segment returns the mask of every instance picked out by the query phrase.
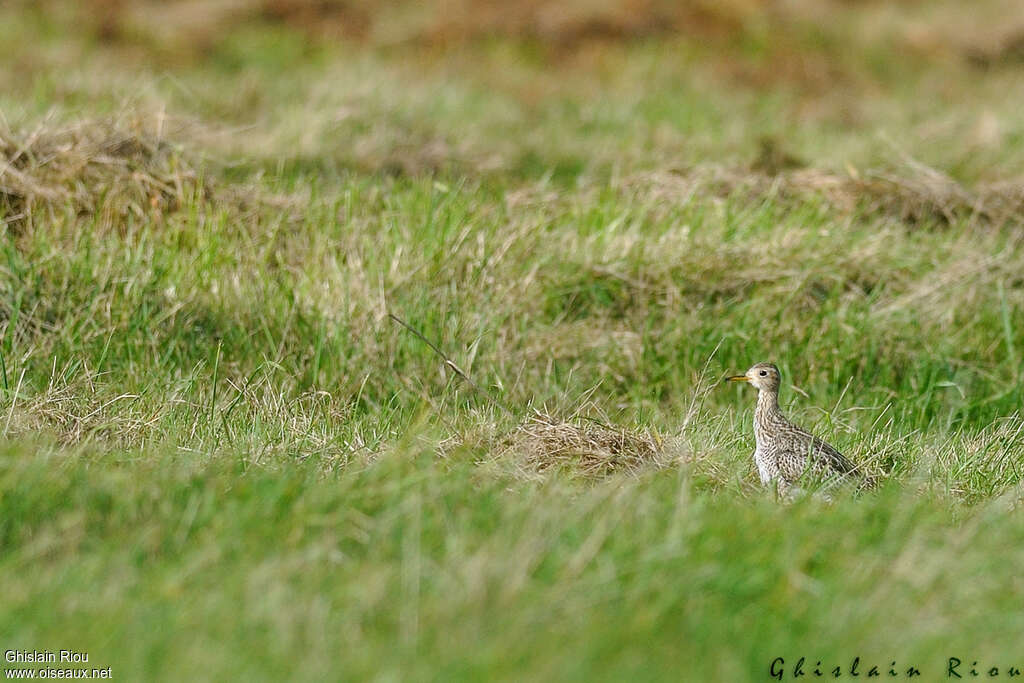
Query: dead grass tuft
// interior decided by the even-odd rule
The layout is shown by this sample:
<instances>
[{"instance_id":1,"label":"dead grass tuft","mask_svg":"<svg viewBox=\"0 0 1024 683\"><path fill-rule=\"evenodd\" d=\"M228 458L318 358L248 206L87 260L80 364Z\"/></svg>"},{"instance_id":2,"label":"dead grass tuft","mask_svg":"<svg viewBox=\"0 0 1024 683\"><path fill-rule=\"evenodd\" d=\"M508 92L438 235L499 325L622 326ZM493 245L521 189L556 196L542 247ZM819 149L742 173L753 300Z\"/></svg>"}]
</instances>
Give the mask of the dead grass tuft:
<instances>
[{"instance_id":1,"label":"dead grass tuft","mask_svg":"<svg viewBox=\"0 0 1024 683\"><path fill-rule=\"evenodd\" d=\"M14 130L0 126L0 220L17 231L39 220L66 214L69 210L80 216L93 216L108 220L121 220L130 216L159 218L180 208L188 198L205 192L198 171L177 146L170 144L164 137L165 120L161 117L89 120L66 125L44 121L30 131Z\"/></svg>"},{"instance_id":2,"label":"dead grass tuft","mask_svg":"<svg viewBox=\"0 0 1024 683\"><path fill-rule=\"evenodd\" d=\"M862 173L852 168L845 174L810 168L767 173L759 167L730 169L709 167L642 174L626 180L625 187L644 192L663 200L688 199L699 194L769 196L802 201L812 197L823 199L834 209L847 213L859 211L890 216L910 225L932 224L949 225L962 222L989 227L1024 226L1024 179L997 181L968 187L941 172L914 161L908 161L895 171L868 171Z\"/></svg>"},{"instance_id":3,"label":"dead grass tuft","mask_svg":"<svg viewBox=\"0 0 1024 683\"><path fill-rule=\"evenodd\" d=\"M551 470L572 472L588 478L604 477L616 473L636 473L648 467L664 467L674 458L661 437L648 431L637 431L611 425L601 420L577 416L567 421L542 413L534 413L508 436L499 452L503 456L511 455L530 472L543 473Z\"/></svg>"}]
</instances>

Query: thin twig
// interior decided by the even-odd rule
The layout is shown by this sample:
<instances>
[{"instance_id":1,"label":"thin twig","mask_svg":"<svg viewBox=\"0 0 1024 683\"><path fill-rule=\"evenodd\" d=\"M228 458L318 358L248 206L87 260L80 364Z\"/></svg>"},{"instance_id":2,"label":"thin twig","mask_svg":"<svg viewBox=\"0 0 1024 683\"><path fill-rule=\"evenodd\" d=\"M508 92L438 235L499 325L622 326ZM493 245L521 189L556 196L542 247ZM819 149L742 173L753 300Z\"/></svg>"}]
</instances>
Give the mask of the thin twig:
<instances>
[{"instance_id":1,"label":"thin twig","mask_svg":"<svg viewBox=\"0 0 1024 683\"><path fill-rule=\"evenodd\" d=\"M723 336L718 342L706 360L697 381L697 387L693 394L682 425L680 429L680 433L685 432L694 418L698 415L703 408L704 403L708 395L719 386L719 382L714 382L708 383L707 379L711 362L719 350L725 339Z\"/></svg>"},{"instance_id":2,"label":"thin twig","mask_svg":"<svg viewBox=\"0 0 1024 683\"><path fill-rule=\"evenodd\" d=\"M416 329L393 313L389 312L388 316L423 342L443 360L444 364L448 367L475 390L480 393L495 405L510 415L515 415L508 405L472 380L467 373L463 370L433 342Z\"/></svg>"}]
</instances>

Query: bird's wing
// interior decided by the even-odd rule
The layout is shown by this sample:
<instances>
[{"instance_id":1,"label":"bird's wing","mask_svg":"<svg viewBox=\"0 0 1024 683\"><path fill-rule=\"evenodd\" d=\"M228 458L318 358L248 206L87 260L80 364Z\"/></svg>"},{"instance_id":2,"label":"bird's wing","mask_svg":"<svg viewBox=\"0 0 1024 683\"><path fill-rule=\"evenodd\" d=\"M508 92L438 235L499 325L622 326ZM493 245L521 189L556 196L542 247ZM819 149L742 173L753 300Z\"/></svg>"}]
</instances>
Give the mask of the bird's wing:
<instances>
[{"instance_id":1,"label":"bird's wing","mask_svg":"<svg viewBox=\"0 0 1024 683\"><path fill-rule=\"evenodd\" d=\"M793 425L794 429L803 435L811 443L808 449L812 464L824 465L830 471L845 474L855 470L854 465L841 453L828 443L800 427Z\"/></svg>"},{"instance_id":2,"label":"bird's wing","mask_svg":"<svg viewBox=\"0 0 1024 683\"><path fill-rule=\"evenodd\" d=\"M814 455L815 459L824 464L834 471L845 474L851 472L855 469L852 463L847 458L831 445L817 437L810 435L812 440Z\"/></svg>"}]
</instances>

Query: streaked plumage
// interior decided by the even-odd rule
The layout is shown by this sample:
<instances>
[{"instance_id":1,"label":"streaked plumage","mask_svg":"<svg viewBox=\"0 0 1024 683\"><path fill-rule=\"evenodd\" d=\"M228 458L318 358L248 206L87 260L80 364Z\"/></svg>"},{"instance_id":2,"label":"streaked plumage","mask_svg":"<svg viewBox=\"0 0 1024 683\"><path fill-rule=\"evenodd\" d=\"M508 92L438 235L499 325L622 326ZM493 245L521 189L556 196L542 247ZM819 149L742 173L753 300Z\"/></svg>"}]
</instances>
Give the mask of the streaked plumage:
<instances>
[{"instance_id":1,"label":"streaked plumage","mask_svg":"<svg viewBox=\"0 0 1024 683\"><path fill-rule=\"evenodd\" d=\"M778 368L770 363L758 363L749 369L745 374L728 378L728 381L741 381L749 383L759 390L754 416L754 431L756 448L754 458L762 483L767 484L774 481L780 492L785 493L806 473L817 477L831 477L848 475L856 471L852 463L831 445L791 422L782 414L778 402L780 375Z\"/></svg>"}]
</instances>

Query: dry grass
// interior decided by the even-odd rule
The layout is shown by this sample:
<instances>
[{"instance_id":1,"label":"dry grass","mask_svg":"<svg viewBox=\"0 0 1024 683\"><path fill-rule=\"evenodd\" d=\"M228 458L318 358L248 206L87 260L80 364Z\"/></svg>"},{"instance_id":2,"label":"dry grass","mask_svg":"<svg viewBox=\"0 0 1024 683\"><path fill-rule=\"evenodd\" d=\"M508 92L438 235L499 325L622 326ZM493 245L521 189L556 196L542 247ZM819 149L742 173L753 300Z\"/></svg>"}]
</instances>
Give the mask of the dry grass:
<instances>
[{"instance_id":1,"label":"dry grass","mask_svg":"<svg viewBox=\"0 0 1024 683\"><path fill-rule=\"evenodd\" d=\"M405 0L384 0L368 10L363 3L346 0L231 0L128 3L121 0L90 0L88 16L101 37L112 40L146 36L155 37L165 44L202 50L211 46L217 34L243 21L258 19L282 23L315 35L341 36L383 44L412 43L438 45L496 36L527 38L562 49L590 40L623 40L676 32L708 37L732 34L750 20L762 20L775 3L770 0L736 0L724 3L696 0L681 3L664 0L570 0L555 3L542 0L518 0L514 3L483 0L433 1L412 3Z\"/></svg>"},{"instance_id":2,"label":"dry grass","mask_svg":"<svg viewBox=\"0 0 1024 683\"><path fill-rule=\"evenodd\" d=\"M971 224L995 227L1024 225L1024 180L1001 180L968 187L940 171L908 159L896 170L870 170L861 172L851 167L845 174L814 168L800 168L773 173L756 168L731 169L713 166L641 174L626 180L625 187L668 200L691 197L697 194L765 196L801 201L819 197L833 208L847 214L857 211L887 215L909 224L952 224L965 221Z\"/></svg>"},{"instance_id":3,"label":"dry grass","mask_svg":"<svg viewBox=\"0 0 1024 683\"><path fill-rule=\"evenodd\" d=\"M861 178L853 178L853 190L866 200L873 210L896 215L902 220L910 223L937 222L949 224L964 220L994 226L1024 224L1024 181L1004 181L980 184L973 188L967 188L939 171L918 165L919 173L900 176L889 173L874 173Z\"/></svg>"},{"instance_id":4,"label":"dry grass","mask_svg":"<svg viewBox=\"0 0 1024 683\"><path fill-rule=\"evenodd\" d=\"M540 412L535 412L505 438L499 457L513 457L529 473L556 471L567 472L589 478L603 477L616 473L637 473L649 467L663 467L678 457L660 436L650 431L630 430L598 419L582 417L579 413L568 421Z\"/></svg>"},{"instance_id":5,"label":"dry grass","mask_svg":"<svg viewBox=\"0 0 1024 683\"><path fill-rule=\"evenodd\" d=\"M446 44L496 36L527 38L563 49L588 40L627 40L674 33L709 39L748 33L759 36L806 21L819 27L841 15L864 42L892 40L920 54L962 55L970 59L984 58L988 61L1018 57L1022 17L1020 6L1012 0L995 0L978 9L948 0L932 3L855 3L838 0L687 0L683 2L668 0L516 0L501 2L494 0L384 0L371 4L348 0L189 0L127 2L123 0L88 0L86 16L104 38L113 40L146 34L165 37L193 35L193 48L209 47L209 38L240 22L256 18L285 24L315 35L341 36L380 43L418 42ZM61 0L50 0L44 5L52 10L68 10Z\"/></svg>"},{"instance_id":6,"label":"dry grass","mask_svg":"<svg viewBox=\"0 0 1024 683\"><path fill-rule=\"evenodd\" d=\"M197 167L179 147L170 143L165 136L166 120L160 116L148 117L134 115L126 118L81 121L63 126L47 119L28 132L0 126L0 219L17 231L37 221L72 212L80 216L95 216L106 222L117 220L120 225L128 217L157 219L180 208L189 198L206 193Z\"/></svg>"}]
</instances>

